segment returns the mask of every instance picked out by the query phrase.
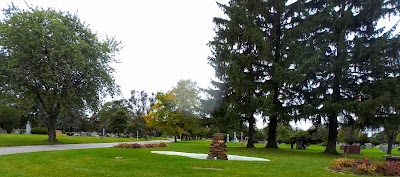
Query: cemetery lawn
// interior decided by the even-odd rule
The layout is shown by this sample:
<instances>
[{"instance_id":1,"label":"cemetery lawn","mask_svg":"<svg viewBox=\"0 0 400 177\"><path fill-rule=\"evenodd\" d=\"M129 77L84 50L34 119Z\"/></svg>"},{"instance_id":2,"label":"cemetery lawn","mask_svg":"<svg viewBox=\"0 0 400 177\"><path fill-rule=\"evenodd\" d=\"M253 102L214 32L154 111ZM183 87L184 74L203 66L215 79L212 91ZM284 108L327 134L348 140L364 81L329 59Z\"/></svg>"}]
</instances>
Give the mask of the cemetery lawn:
<instances>
[{"instance_id":1,"label":"cemetery lawn","mask_svg":"<svg viewBox=\"0 0 400 177\"><path fill-rule=\"evenodd\" d=\"M50 142L47 140L48 136L46 135L36 135L32 134L28 135L24 134L0 134L0 147L3 146L18 146L33 145L37 145L56 144L54 143ZM72 144L95 143L99 143L122 142L130 142L137 141L136 138L116 138L108 137L103 139L95 137L83 136L73 136L61 135L57 135L57 138L59 142L57 144ZM138 142L139 141L146 141L142 138L139 138ZM154 138L150 140L156 140L162 138Z\"/></svg>"},{"instance_id":2,"label":"cemetery lawn","mask_svg":"<svg viewBox=\"0 0 400 177\"><path fill-rule=\"evenodd\" d=\"M330 176L349 177L354 177L354 175L338 173L324 169L329 166L332 159L344 156L335 156L323 154L324 147L320 146L311 146L306 150L291 150L289 145L281 145L279 149L269 149L263 148L264 144L257 144L257 148L249 149L245 148L239 144L234 145L228 142L228 153L231 154L265 158L270 159L271 162L228 161L191 159L187 157L152 154L152 150L208 153L208 147L211 141L183 141L176 143L170 143L167 148L119 149L115 148L93 149L40 152L0 156L0 173L2 177L47 177L51 176L64 177L71 177L80 176L91 177L106 176L115 177L128 176L155 177L159 176L168 177L187 176L194 177L213 176L211 177L257 176L292 177L296 176L303 177L326 177ZM385 154L378 149L361 150L364 155L354 155L350 157L359 159L367 157L375 161L384 161L383 156ZM394 155L400 155L398 151L394 149ZM214 168L214 170L206 169L201 168Z\"/></svg>"}]
</instances>

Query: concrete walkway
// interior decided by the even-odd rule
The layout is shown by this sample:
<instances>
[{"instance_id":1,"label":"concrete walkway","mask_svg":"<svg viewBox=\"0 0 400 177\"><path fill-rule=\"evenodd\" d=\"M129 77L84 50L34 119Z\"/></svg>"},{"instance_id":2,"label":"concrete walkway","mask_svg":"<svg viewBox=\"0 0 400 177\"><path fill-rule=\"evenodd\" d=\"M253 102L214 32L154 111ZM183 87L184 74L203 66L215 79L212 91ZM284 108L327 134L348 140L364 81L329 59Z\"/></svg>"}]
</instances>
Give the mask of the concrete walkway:
<instances>
[{"instance_id":1,"label":"concrete walkway","mask_svg":"<svg viewBox=\"0 0 400 177\"><path fill-rule=\"evenodd\" d=\"M33 152L48 151L63 150L82 149L103 148L107 148L112 147L120 143L136 143L140 144L157 143L163 142L167 143L175 141L173 140L153 140L151 141L130 142L124 142L104 143L99 143L79 144L69 144L49 145L42 145L22 146L2 147L0 147L0 155L15 154Z\"/></svg>"}]
</instances>

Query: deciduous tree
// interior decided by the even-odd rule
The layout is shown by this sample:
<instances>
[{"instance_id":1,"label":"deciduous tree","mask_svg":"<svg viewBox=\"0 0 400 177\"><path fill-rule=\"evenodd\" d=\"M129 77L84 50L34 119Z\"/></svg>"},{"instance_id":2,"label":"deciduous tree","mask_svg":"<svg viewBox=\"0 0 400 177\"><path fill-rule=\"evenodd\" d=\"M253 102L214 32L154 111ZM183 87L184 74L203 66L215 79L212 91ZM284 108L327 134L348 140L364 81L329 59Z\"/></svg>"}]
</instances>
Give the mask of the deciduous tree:
<instances>
[{"instance_id":1,"label":"deciduous tree","mask_svg":"<svg viewBox=\"0 0 400 177\"><path fill-rule=\"evenodd\" d=\"M57 141L55 131L57 122L61 109L72 112L75 107L97 109L101 98L107 94L113 94L116 88L112 74L114 70L108 65L114 61L114 55L119 49L119 43L112 38L102 40L83 22L74 14L48 9L31 8L27 10L22 10L15 7L11 7L3 12L5 16L0 23L0 69L1 77L7 86L2 88L19 95L24 98L32 98L46 114L48 129L48 139L51 141Z\"/></svg>"}]
</instances>

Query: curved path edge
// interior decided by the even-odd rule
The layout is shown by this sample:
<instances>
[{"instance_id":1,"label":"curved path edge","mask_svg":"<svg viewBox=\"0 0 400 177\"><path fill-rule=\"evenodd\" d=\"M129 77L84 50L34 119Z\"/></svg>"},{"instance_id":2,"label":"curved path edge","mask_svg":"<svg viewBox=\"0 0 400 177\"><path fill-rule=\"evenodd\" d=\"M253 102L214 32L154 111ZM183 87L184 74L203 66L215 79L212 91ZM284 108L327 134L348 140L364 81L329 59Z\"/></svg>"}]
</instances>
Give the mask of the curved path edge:
<instances>
[{"instance_id":1,"label":"curved path edge","mask_svg":"<svg viewBox=\"0 0 400 177\"><path fill-rule=\"evenodd\" d=\"M1 147L0 148L0 155L16 154L23 153L35 152L48 151L64 150L83 149L104 148L109 148L120 143L136 143L141 144L158 143L162 142L169 143L175 141L173 140L152 140L150 141L129 142L123 142L103 143L98 143L78 144L67 144L47 145L39 145L21 146Z\"/></svg>"}]
</instances>

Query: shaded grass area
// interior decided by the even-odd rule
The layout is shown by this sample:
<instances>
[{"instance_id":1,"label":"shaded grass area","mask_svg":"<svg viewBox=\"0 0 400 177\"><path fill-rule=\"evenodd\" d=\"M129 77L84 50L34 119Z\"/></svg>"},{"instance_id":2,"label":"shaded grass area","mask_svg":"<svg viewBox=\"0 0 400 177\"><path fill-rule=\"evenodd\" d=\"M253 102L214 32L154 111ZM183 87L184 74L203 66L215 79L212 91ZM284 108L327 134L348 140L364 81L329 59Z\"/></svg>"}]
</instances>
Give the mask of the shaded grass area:
<instances>
[{"instance_id":1,"label":"shaded grass area","mask_svg":"<svg viewBox=\"0 0 400 177\"><path fill-rule=\"evenodd\" d=\"M139 176L148 177L163 176L167 177L184 176L198 177L203 176L223 177L228 176L276 176L280 177L289 176L308 176L313 177L336 176L353 176L355 175L337 173L324 169L329 166L331 160L342 156L335 156L323 154L324 147L318 146L311 146L306 150L291 150L289 145L280 145L280 149L265 149L262 144L257 144L258 148L248 149L238 144L228 144L228 153L230 154L266 158L272 160L268 162L228 161L206 160L192 159L187 157L173 156L149 153L153 150L164 150L185 152L208 153L208 147L211 141L184 141L176 143L170 143L168 148L118 149L114 148L59 151L41 152L0 156L0 173L2 177L45 177L52 176L65 177L86 176L90 177L105 176L115 177L126 176ZM382 157L384 153L377 149L362 150L363 155L352 155L356 158L368 157L375 161L385 161ZM210 168L216 168L224 170L210 170ZM114 157L123 157L121 160ZM400 155L396 150L395 155Z\"/></svg>"},{"instance_id":2,"label":"shaded grass area","mask_svg":"<svg viewBox=\"0 0 400 177\"><path fill-rule=\"evenodd\" d=\"M54 144L56 143L50 142L47 140L48 136L46 135L38 135L30 134L32 135L20 134L0 134L0 146L16 146L35 145L39 145ZM121 142L130 142L137 141L137 139L135 138L116 138L108 137L103 139L101 138L85 136L73 136L61 135L57 135L57 138L59 142L57 143L56 144L73 144L94 143L98 143ZM144 138L139 138L138 142L139 141L144 141ZM156 140L161 138L155 138L151 140Z\"/></svg>"}]
</instances>

